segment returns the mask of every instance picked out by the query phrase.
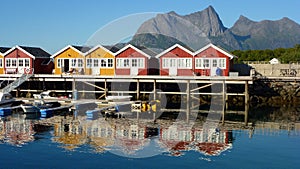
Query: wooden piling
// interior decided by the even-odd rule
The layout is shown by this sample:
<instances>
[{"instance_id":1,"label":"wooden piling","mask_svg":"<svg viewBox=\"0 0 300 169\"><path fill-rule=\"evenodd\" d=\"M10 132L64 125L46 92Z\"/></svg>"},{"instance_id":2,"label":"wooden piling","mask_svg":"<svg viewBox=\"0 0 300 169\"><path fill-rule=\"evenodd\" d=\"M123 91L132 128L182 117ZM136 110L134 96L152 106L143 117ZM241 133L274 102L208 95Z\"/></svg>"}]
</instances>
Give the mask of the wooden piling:
<instances>
[{"instance_id":1,"label":"wooden piling","mask_svg":"<svg viewBox=\"0 0 300 169\"><path fill-rule=\"evenodd\" d=\"M186 113L186 119L187 123L189 123L190 115L190 80L187 80L186 95L186 100L187 98L186 102L187 106L186 104L186 110L187 108Z\"/></svg>"}]
</instances>

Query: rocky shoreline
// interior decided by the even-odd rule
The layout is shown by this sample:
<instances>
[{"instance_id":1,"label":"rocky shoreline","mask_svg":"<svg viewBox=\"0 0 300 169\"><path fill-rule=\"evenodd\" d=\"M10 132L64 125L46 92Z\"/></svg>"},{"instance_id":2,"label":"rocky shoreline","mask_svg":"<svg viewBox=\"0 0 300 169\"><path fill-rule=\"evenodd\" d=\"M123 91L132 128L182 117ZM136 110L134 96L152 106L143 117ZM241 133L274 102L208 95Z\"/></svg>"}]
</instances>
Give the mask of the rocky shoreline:
<instances>
[{"instance_id":1,"label":"rocky shoreline","mask_svg":"<svg viewBox=\"0 0 300 169\"><path fill-rule=\"evenodd\" d=\"M282 104L299 104L300 102L300 83L296 82L268 81L264 81L256 80L258 81L254 81L253 85L249 88L250 100L251 103L260 103L260 104L264 103L275 104L273 105Z\"/></svg>"}]
</instances>

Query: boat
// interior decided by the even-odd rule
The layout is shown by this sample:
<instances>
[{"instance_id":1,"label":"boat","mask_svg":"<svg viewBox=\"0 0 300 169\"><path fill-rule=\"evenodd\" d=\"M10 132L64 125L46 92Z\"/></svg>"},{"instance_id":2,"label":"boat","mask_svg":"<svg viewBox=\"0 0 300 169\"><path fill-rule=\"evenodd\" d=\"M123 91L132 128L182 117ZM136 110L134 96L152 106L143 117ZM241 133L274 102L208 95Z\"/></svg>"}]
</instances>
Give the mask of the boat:
<instances>
[{"instance_id":1,"label":"boat","mask_svg":"<svg viewBox=\"0 0 300 169\"><path fill-rule=\"evenodd\" d=\"M0 92L0 108L7 108L20 105L22 102L23 101L19 101L12 97L13 96L9 93L6 93Z\"/></svg>"},{"instance_id":2,"label":"boat","mask_svg":"<svg viewBox=\"0 0 300 169\"><path fill-rule=\"evenodd\" d=\"M20 106L22 109L24 113L38 113L40 110L38 107L30 103L23 103L25 104L21 104Z\"/></svg>"},{"instance_id":3,"label":"boat","mask_svg":"<svg viewBox=\"0 0 300 169\"><path fill-rule=\"evenodd\" d=\"M68 97L65 96L59 97L55 97L55 91L51 91L47 90L48 91L44 91L39 94L33 94L35 100L36 99L63 99Z\"/></svg>"}]
</instances>

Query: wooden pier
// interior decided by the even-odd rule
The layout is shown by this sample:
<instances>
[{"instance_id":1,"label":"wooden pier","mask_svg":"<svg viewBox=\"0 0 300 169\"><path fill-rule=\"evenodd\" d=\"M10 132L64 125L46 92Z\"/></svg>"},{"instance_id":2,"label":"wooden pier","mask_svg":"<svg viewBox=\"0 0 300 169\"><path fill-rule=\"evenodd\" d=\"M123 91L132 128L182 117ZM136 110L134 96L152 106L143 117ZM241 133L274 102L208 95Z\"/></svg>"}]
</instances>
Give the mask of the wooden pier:
<instances>
[{"instance_id":1,"label":"wooden pier","mask_svg":"<svg viewBox=\"0 0 300 169\"><path fill-rule=\"evenodd\" d=\"M204 112L204 110L200 110L200 97L204 96L220 100L219 104L225 105L219 110L223 113L222 120L224 123L224 112L228 105L227 104L229 97L234 96L243 97L245 108L247 110L249 99L249 84L253 83L253 77L233 77L215 76L211 77L203 76L125 76L100 76L78 75L33 75L33 76L14 90L12 92L17 97L30 97L34 93L39 93L45 90L52 90L60 94L67 96L72 96L74 100L76 94L76 99L92 99L105 100L105 97L109 95L116 95L120 94L133 96L134 100L150 101L153 100L162 100L168 96L176 96L182 105L178 108L170 106L167 109L164 104L162 110L166 112L171 111L185 112L186 119L190 119L190 115L194 113ZM1 84L1 88L20 77L22 75L1 75L0 78ZM245 113L245 118L246 120L247 113Z\"/></svg>"}]
</instances>

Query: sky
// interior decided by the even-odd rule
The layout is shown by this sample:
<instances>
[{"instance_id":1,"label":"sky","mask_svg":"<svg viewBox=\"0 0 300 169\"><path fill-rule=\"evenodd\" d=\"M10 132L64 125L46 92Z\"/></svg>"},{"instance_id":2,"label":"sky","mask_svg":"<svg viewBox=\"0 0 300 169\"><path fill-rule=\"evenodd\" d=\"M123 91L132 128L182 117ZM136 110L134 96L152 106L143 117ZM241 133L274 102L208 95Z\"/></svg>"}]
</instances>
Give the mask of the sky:
<instances>
[{"instance_id":1,"label":"sky","mask_svg":"<svg viewBox=\"0 0 300 169\"><path fill-rule=\"evenodd\" d=\"M300 0L227 0L137 0L114 0L110 1L92 0L0 0L1 3L0 14L2 21L0 27L0 46L11 47L16 45L33 46L37 46L42 48L52 54L58 51L68 45L85 45L98 34L109 36L120 34L119 39L123 40L132 36L142 22L152 17L159 13L165 13L173 11L181 15L185 15L203 10L210 5L215 9L224 25L229 28L236 22L241 14L254 21L269 20L278 20L284 17L287 17L300 24L300 16L299 14ZM112 43L115 41L109 42L104 41L103 43Z\"/></svg>"}]
</instances>

